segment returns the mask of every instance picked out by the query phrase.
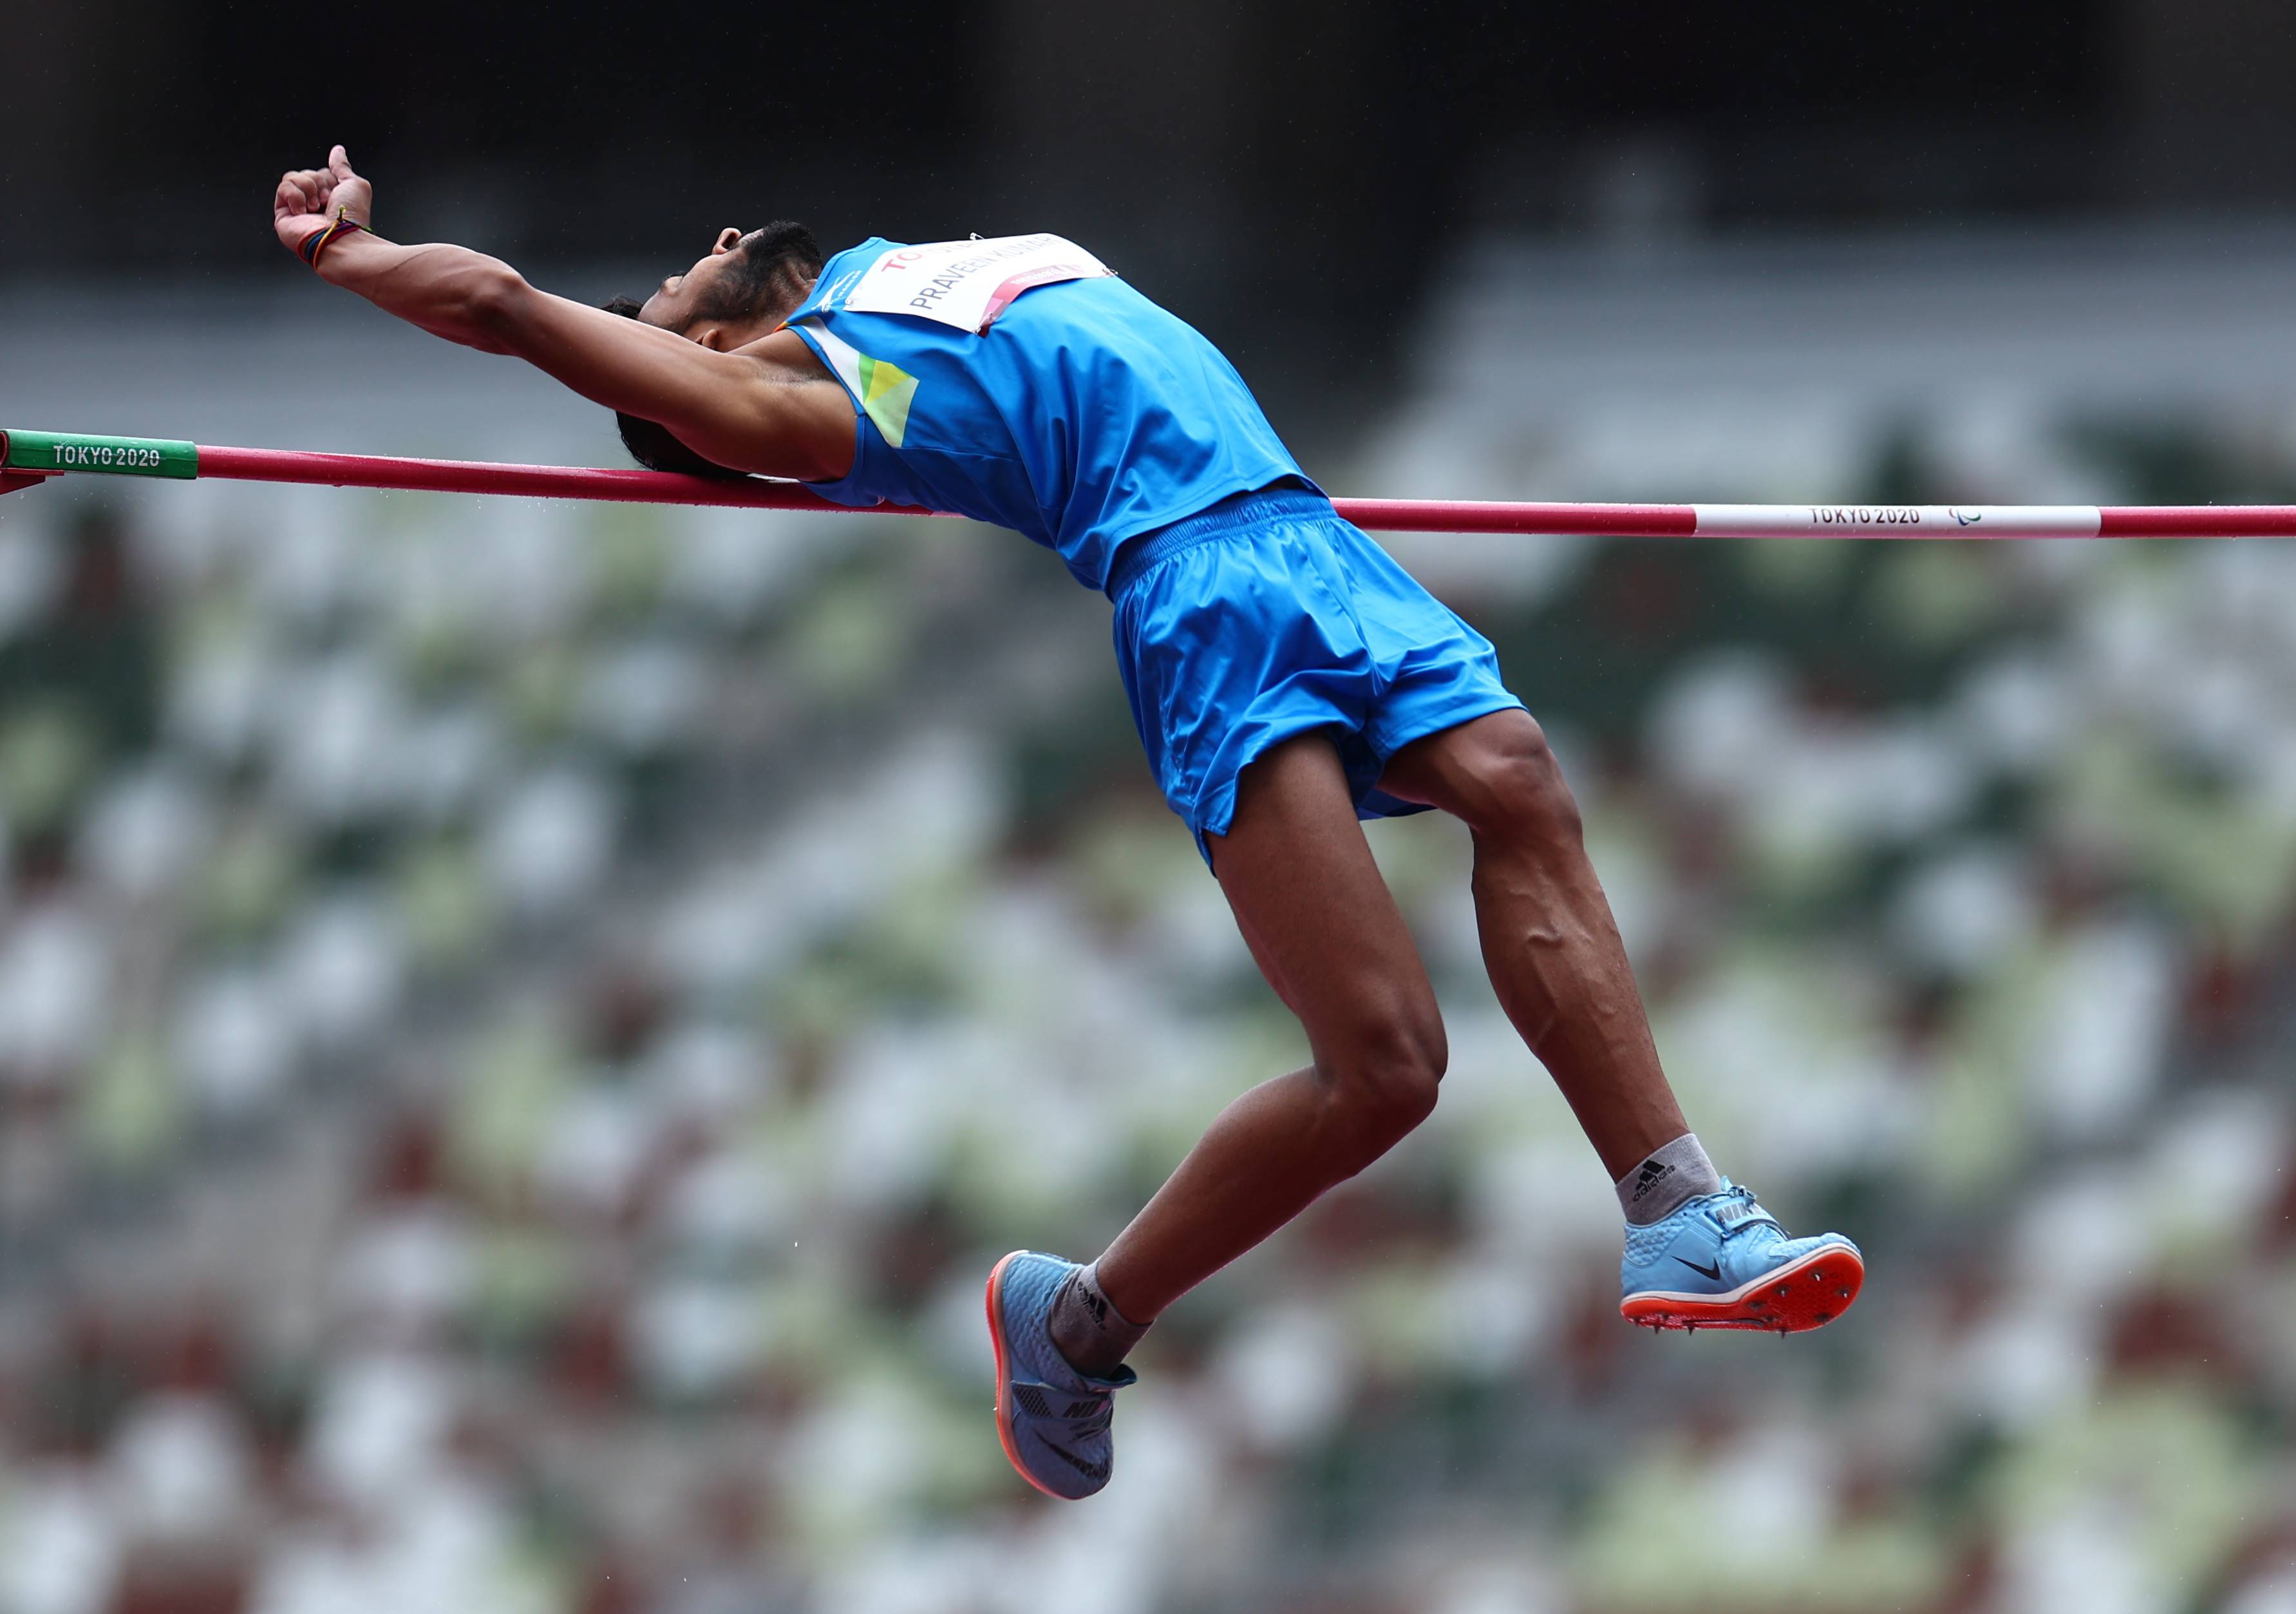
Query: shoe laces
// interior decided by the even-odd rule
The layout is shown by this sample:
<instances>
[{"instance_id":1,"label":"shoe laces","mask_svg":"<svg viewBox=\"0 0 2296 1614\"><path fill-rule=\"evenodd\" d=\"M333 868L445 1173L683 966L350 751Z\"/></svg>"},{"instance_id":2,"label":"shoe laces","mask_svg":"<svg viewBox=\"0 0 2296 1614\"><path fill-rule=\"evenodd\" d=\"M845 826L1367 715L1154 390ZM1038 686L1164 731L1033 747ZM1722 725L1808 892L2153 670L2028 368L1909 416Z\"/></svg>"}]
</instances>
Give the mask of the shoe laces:
<instances>
[{"instance_id":1,"label":"shoe laces","mask_svg":"<svg viewBox=\"0 0 2296 1614\"><path fill-rule=\"evenodd\" d=\"M1723 1215L1721 1202L1715 1206L1715 1220L1719 1224L1722 1238L1728 1241L1754 1228L1767 1227L1777 1231L1778 1224L1760 1205L1754 1191L1742 1185L1733 1184L1713 1198L1717 1201L1750 1207L1747 1213L1732 1217Z\"/></svg>"}]
</instances>

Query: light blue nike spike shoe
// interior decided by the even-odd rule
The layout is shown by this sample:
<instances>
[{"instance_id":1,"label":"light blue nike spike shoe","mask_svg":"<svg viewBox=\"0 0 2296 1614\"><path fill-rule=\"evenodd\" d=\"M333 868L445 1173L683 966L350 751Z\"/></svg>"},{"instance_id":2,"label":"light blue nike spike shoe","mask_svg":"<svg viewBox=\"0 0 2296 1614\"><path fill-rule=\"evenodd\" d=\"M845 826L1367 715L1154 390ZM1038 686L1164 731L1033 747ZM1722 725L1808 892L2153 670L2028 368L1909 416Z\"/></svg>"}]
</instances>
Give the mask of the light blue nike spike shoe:
<instances>
[{"instance_id":1,"label":"light blue nike spike shoe","mask_svg":"<svg viewBox=\"0 0 2296 1614\"><path fill-rule=\"evenodd\" d=\"M1048 1326L1054 1298L1078 1264L1044 1254L1017 1250L1000 1259L988 1278L986 1298L987 1322L996 1357L997 1429L1004 1451L1015 1470L1040 1493L1073 1501L1095 1495L1107 1484L1112 1470L1112 1393L1137 1380L1128 1365L1107 1379L1086 1377L1070 1365L1052 1340Z\"/></svg>"},{"instance_id":2,"label":"light blue nike spike shoe","mask_svg":"<svg viewBox=\"0 0 2296 1614\"><path fill-rule=\"evenodd\" d=\"M1628 1226L1621 1270L1621 1315L1638 1325L1658 1329L1722 1328L1791 1333L1813 1330L1836 1319L1854 1303L1865 1280L1862 1256L1854 1243L1836 1233L1792 1239L1749 1190L1724 1180L1722 1191L1690 1199L1664 1219L1649 1226Z\"/></svg>"}]
</instances>

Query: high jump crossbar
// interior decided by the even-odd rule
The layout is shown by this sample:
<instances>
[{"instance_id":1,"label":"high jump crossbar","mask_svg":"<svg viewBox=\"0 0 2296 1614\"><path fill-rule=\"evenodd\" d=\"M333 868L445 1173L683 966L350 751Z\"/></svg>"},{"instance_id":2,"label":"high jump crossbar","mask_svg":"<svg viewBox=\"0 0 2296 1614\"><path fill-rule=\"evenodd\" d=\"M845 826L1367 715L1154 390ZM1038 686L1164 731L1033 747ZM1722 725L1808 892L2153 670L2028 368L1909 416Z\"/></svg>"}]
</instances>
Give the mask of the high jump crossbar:
<instances>
[{"instance_id":1,"label":"high jump crossbar","mask_svg":"<svg viewBox=\"0 0 2296 1614\"><path fill-rule=\"evenodd\" d=\"M2021 506L1644 504L1338 498L1337 512L1360 527L1378 531L1540 535L1751 539L2253 538L2296 536L2296 506ZM854 513L796 483L759 478L718 480L640 470L564 467L196 445L191 441L8 430L0 432L0 495L65 475L92 473L176 480L208 479L590 500ZM906 506L877 506L858 512L916 515L939 514Z\"/></svg>"}]
</instances>

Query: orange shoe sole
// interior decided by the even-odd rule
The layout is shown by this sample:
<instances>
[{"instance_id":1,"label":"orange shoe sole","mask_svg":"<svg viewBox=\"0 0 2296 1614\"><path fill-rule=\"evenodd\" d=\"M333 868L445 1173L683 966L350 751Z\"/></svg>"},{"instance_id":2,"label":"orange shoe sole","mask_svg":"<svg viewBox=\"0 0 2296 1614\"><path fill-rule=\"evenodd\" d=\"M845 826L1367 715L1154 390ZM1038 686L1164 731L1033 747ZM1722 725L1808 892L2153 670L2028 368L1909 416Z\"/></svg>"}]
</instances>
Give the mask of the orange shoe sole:
<instances>
[{"instance_id":1,"label":"orange shoe sole","mask_svg":"<svg viewBox=\"0 0 2296 1614\"><path fill-rule=\"evenodd\" d=\"M1005 1391L1008 1380L1006 1338L1001 1317L1000 1297L1003 1277L1009 1264L1024 1252L1015 1251L1000 1259L990 1272L986 1288L986 1319L994 1353L996 1384L995 1412L999 1442L1013 1470L1041 1494L1061 1501L1068 1501L1037 1481L1023 1465L1013 1441Z\"/></svg>"},{"instance_id":2,"label":"orange shoe sole","mask_svg":"<svg viewBox=\"0 0 2296 1614\"><path fill-rule=\"evenodd\" d=\"M1857 1300L1866 1275L1862 1259L1854 1250L1831 1245L1722 1296L1644 1291L1621 1300L1620 1313L1629 1322L1655 1330L1693 1330L1705 1328L1772 1331L1782 1335L1815 1330L1840 1317Z\"/></svg>"}]
</instances>

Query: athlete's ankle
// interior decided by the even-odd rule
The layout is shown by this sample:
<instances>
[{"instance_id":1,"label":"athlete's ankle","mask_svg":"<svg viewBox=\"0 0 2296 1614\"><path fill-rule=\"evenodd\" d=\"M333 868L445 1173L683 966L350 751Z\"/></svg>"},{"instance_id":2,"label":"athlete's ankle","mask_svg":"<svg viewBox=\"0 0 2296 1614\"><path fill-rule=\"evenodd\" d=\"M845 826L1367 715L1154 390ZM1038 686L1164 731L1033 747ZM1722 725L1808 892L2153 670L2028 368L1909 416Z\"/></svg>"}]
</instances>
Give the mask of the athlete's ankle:
<instances>
[{"instance_id":1,"label":"athlete's ankle","mask_svg":"<svg viewBox=\"0 0 2296 1614\"><path fill-rule=\"evenodd\" d=\"M1629 1225L1647 1225L1663 1220L1691 1198L1720 1191L1723 1181L1693 1133L1686 1133L1658 1149L1614 1184L1622 1210Z\"/></svg>"},{"instance_id":2,"label":"athlete's ankle","mask_svg":"<svg viewBox=\"0 0 2296 1614\"><path fill-rule=\"evenodd\" d=\"M1055 1347L1074 1370L1089 1378L1103 1379L1113 1374L1146 1331L1148 1324L1132 1322L1113 1306L1100 1288L1095 1265L1086 1265L1071 1275L1055 1296L1047 1324Z\"/></svg>"}]
</instances>

